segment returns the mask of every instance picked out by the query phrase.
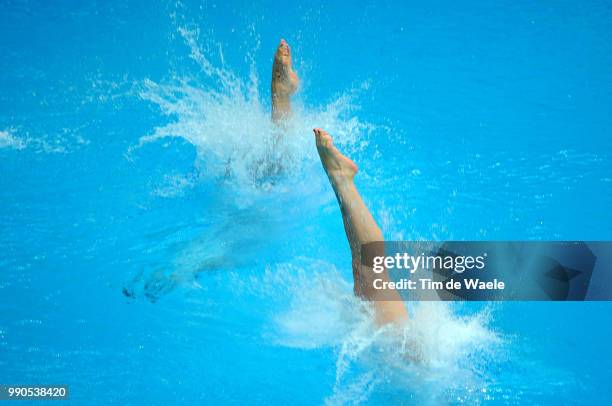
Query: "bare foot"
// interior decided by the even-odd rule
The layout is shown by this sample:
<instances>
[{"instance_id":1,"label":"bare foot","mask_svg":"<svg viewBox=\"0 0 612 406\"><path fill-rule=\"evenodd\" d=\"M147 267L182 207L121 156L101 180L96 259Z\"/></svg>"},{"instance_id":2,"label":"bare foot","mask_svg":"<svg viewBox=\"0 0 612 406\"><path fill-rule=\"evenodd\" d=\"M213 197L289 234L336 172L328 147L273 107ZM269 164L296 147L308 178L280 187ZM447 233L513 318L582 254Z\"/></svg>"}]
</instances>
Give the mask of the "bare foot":
<instances>
[{"instance_id":1,"label":"bare foot","mask_svg":"<svg viewBox=\"0 0 612 406\"><path fill-rule=\"evenodd\" d=\"M340 181L347 180L352 181L358 170L358 168L354 162L345 156L333 145L333 141L330 135L325 131L318 128L313 129L315 135L317 148L321 161L326 172L332 183L336 184Z\"/></svg>"},{"instance_id":2,"label":"bare foot","mask_svg":"<svg viewBox=\"0 0 612 406\"><path fill-rule=\"evenodd\" d=\"M291 55L291 51L287 42L282 38L275 54L272 73L272 97L287 98L297 90L299 84L299 80L292 68Z\"/></svg>"}]
</instances>

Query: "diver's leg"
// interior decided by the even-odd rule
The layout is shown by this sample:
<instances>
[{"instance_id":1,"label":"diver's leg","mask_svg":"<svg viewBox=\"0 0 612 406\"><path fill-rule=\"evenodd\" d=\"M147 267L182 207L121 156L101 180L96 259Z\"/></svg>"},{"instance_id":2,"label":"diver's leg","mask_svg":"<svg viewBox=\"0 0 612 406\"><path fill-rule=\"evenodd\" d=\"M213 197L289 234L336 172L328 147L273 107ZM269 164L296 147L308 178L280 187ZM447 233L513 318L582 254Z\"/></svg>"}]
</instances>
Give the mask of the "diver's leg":
<instances>
[{"instance_id":1,"label":"diver's leg","mask_svg":"<svg viewBox=\"0 0 612 406\"><path fill-rule=\"evenodd\" d=\"M382 233L363 201L357 190L353 180L358 168L350 159L343 155L334 147L331 137L324 131L320 129L314 129L316 144L321 160L337 198L341 210L345 230L351 249L355 294L368 300L372 300L376 313L377 320L380 324L405 321L408 316L404 305L396 291L392 293L395 300L389 300L389 291L383 292L374 289L372 285L373 275L372 271L361 265L360 255L361 245L372 241L383 241ZM386 271L376 276L376 278L389 279Z\"/></svg>"},{"instance_id":2,"label":"diver's leg","mask_svg":"<svg viewBox=\"0 0 612 406\"><path fill-rule=\"evenodd\" d=\"M285 40L281 39L280 43L275 53L272 72L271 90L272 106L272 120L277 123L284 118L290 115L291 111L290 96L297 90L299 82L298 77L292 69L291 56L291 52L289 46Z\"/></svg>"}]
</instances>

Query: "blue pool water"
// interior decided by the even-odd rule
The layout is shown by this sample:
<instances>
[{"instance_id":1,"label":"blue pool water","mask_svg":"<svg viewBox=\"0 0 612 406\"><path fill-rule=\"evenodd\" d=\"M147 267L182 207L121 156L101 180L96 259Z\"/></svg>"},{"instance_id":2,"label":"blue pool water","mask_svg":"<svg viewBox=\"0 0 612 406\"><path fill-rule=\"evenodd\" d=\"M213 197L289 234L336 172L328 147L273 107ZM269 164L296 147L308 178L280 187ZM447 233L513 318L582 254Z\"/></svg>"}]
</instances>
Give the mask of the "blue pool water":
<instances>
[{"instance_id":1,"label":"blue pool water","mask_svg":"<svg viewBox=\"0 0 612 406\"><path fill-rule=\"evenodd\" d=\"M609 240L612 221L612 163L610 133L612 126L612 8L607 1L509 2L336 2L324 5L297 2L2 1L0 8L0 384L69 384L72 403L309 404L608 404L612 354L610 303L530 303L410 304L412 319L400 344L375 329L352 294L350 256L335 199L316 155L311 128L327 128L341 149L361 167L356 183L388 239L555 240ZM267 148L275 133L268 119L271 54L282 36L290 42L302 84L291 123L276 154ZM282 155L284 174L272 178L261 175L267 162L280 160Z\"/></svg>"}]
</instances>

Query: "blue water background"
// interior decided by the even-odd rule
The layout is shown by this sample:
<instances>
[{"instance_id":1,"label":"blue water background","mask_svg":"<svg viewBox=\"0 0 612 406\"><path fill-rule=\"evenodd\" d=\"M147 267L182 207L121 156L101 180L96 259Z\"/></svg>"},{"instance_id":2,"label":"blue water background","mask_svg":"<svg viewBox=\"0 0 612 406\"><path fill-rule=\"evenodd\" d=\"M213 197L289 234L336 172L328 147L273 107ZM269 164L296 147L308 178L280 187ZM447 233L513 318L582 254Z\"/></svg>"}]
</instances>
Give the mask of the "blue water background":
<instances>
[{"instance_id":1,"label":"blue water background","mask_svg":"<svg viewBox=\"0 0 612 406\"><path fill-rule=\"evenodd\" d=\"M263 404L378 403L473 403L605 404L612 394L609 303L506 303L493 306L488 327L502 337L505 344L483 368L481 384L467 386L452 376L405 389L396 376L353 391L338 389L338 345L307 347L281 345L275 338L275 318L286 311L292 297L261 292L267 274L278 272L277 264L299 264L304 257L322 259L350 282L350 256L338 210L320 168L296 171L305 194L251 193L247 186L224 187L200 168L202 156L183 138L160 140L135 148L143 136L176 119L142 96L143 80L164 84L185 77L197 88L216 85L189 56L192 52L180 30L198 30L197 43L216 66L224 66L246 79L254 68L263 108L268 107L271 55L281 36L289 41L302 82L301 104L317 110L344 94L355 94L349 116L374 125L365 147L351 151L363 174L357 184L388 238L463 239L605 240L611 238L612 168L610 133L612 126L612 7L608 1L509 2L338 2L316 5L305 2L157 2L1 1L0 20L0 147L0 383L68 383L75 403L165 404L170 402ZM135 278L179 267L212 269L168 292L154 288L155 304ZM198 265L210 246L226 246L220 265ZM459 316L480 311L485 304L452 308ZM135 286L135 299L121 294L125 286ZM188 186L175 188L171 179L187 179ZM248 196L237 200L236 188ZM226 120L245 120L229 113ZM357 363L360 374L370 367Z\"/></svg>"}]
</instances>

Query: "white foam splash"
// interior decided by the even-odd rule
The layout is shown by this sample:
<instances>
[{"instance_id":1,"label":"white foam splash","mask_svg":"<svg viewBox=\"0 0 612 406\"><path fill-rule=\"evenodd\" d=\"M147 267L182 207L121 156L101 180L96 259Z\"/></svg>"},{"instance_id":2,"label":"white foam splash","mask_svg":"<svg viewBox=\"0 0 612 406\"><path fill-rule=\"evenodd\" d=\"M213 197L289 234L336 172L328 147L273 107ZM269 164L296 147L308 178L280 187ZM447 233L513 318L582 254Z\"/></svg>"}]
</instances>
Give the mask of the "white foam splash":
<instances>
[{"instance_id":1,"label":"white foam splash","mask_svg":"<svg viewBox=\"0 0 612 406\"><path fill-rule=\"evenodd\" d=\"M137 147L168 137L180 137L196 147L197 155L196 166L208 177L219 177L229 179L242 188L268 186L271 175L278 174L280 168L285 177L296 177L310 164L318 163L312 132L313 127L325 127L334 137L335 143L340 146L348 153L364 148L373 126L358 120L353 114L355 107L353 100L358 89L339 96L332 102L320 107L305 107L298 98L294 102L292 117L280 128L271 122L269 104L260 96L258 86L259 81L252 67L250 77L246 80L235 75L229 68L214 66L197 44L197 31L180 28L180 32L191 50L190 56L198 65L206 76L206 81L199 81L191 77L176 78L167 83L159 83L145 79L141 84L139 93L141 98L157 105L163 114L171 118L170 122L154 129L152 133L142 137Z\"/></svg>"},{"instance_id":2,"label":"white foam splash","mask_svg":"<svg viewBox=\"0 0 612 406\"><path fill-rule=\"evenodd\" d=\"M17 150L27 150L36 153L46 153L50 154L67 153L71 152L81 146L89 144L89 141L79 134L77 130L73 130L69 128L63 128L61 132L53 136L44 135L40 136L33 136L27 131L11 128L0 132L0 149L3 148Z\"/></svg>"},{"instance_id":3,"label":"white foam splash","mask_svg":"<svg viewBox=\"0 0 612 406\"><path fill-rule=\"evenodd\" d=\"M409 306L410 319L404 328L399 331L392 327L379 327L374 324L370 305L353 296L352 286L332 265L318 260L302 260L297 263L279 265L258 282L262 286L274 286L270 294L277 294L281 289L286 305L274 318L274 330L268 337L278 345L302 349L331 348L336 354L336 380L333 392L325 401L329 404L359 403L357 399L366 399L374 388L383 381L411 394L422 392L419 386L437 384L437 391L427 388L428 397L434 393L443 398L456 389L453 385L460 383L463 395L466 387L477 392L486 386L486 380L482 378L484 368L499 351L503 342L502 338L489 327L490 313L488 309L468 316L458 316L453 304L442 302L422 302Z\"/></svg>"},{"instance_id":4,"label":"white foam splash","mask_svg":"<svg viewBox=\"0 0 612 406\"><path fill-rule=\"evenodd\" d=\"M399 387L412 389L442 377L451 381L460 376L463 383L479 373L478 367L501 340L488 326L487 312L459 318L451 305L443 303L421 303L410 308L410 322L399 334L386 328L378 328L372 321L372 310L369 305L353 296L352 285L332 264L318 260L294 258L290 264L269 264L265 274L249 281L236 280L237 294L253 293L278 302L267 338L276 345L305 349L328 348L336 352L336 380L333 392L326 401L333 404L366 400L374 388L382 382L391 380ZM269 107L259 94L257 77L252 73L248 80L243 80L226 68L213 65L198 45L197 32L181 29L181 33L191 50L191 56L208 78L204 83L191 77L174 78L168 84L145 80L140 87L140 98L155 104L170 121L139 140L139 144L129 152L134 154L140 146L170 137L182 138L195 147L197 154L195 165L206 178L224 178L236 186L236 195L275 188L275 192L280 193L279 183L265 181L281 166L285 179L301 179L310 186L314 177L302 176L315 165L320 169L312 133L312 127L325 127L334 137L334 141L346 153L353 156L365 148L374 126L360 121L355 115L354 92L348 92L325 106L307 107L296 99L292 118L280 129L271 123ZM159 191L160 195L171 195L185 186L183 180L170 178L170 188ZM384 225L391 228L395 222L388 209ZM193 255L189 254L184 256L191 265ZM235 232L223 239L238 238ZM293 192L306 189L294 186Z\"/></svg>"},{"instance_id":5,"label":"white foam splash","mask_svg":"<svg viewBox=\"0 0 612 406\"><path fill-rule=\"evenodd\" d=\"M12 130L6 130L4 131L0 131L0 148L15 149L20 150L26 148L28 142L16 136L11 133Z\"/></svg>"}]
</instances>

